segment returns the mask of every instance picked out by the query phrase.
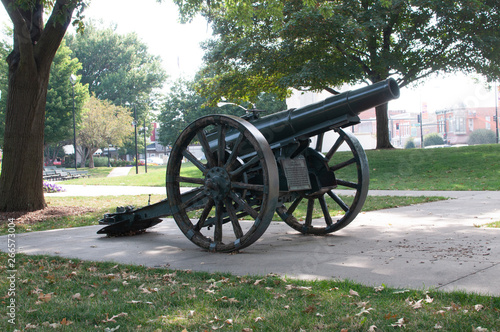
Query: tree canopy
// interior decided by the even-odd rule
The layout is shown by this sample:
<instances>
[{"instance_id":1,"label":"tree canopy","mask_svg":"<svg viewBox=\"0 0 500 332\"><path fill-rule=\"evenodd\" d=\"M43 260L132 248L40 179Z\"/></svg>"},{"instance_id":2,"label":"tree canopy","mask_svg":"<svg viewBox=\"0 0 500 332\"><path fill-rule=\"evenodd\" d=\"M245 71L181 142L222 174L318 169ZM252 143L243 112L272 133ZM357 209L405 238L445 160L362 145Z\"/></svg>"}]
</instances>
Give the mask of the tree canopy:
<instances>
[{"instance_id":1,"label":"tree canopy","mask_svg":"<svg viewBox=\"0 0 500 332\"><path fill-rule=\"evenodd\" d=\"M89 167L94 168L92 155L100 148L104 148L110 145L121 146L126 138L130 136L133 130L133 118L126 108L114 105L110 102L101 100L92 95L84 107L81 126L78 132L78 142L86 151L86 156L81 159L85 160L90 157Z\"/></svg>"},{"instance_id":2,"label":"tree canopy","mask_svg":"<svg viewBox=\"0 0 500 332\"><path fill-rule=\"evenodd\" d=\"M177 80L173 85L170 92L166 95L166 99L158 116L158 122L160 123L159 138L160 143L165 146L172 145L175 141L183 129L190 123L200 117L210 114L231 114L239 116L244 116L246 112L245 110L255 108L263 111L267 114L274 113L286 109L286 102L269 93L261 93L257 99L255 105L248 103L244 103L240 105L230 102L220 106L222 107L213 107L207 106L207 99L199 94L196 90L195 87L200 78L196 77L193 81L189 81L182 79Z\"/></svg>"},{"instance_id":3,"label":"tree canopy","mask_svg":"<svg viewBox=\"0 0 500 332\"><path fill-rule=\"evenodd\" d=\"M75 74L82 67L77 58L71 58L71 50L67 47L63 41L54 58L51 68L51 72L48 86L46 108L44 138L46 156L54 160L54 156L48 156L47 151L50 146L53 154L55 155L61 146L72 142L73 134L73 87L70 81L70 76ZM79 82L75 82L74 89L75 112L77 121L80 119L80 112L83 105L89 97L88 86L83 85Z\"/></svg>"},{"instance_id":4,"label":"tree canopy","mask_svg":"<svg viewBox=\"0 0 500 332\"><path fill-rule=\"evenodd\" d=\"M177 1L186 19L198 11L211 20L216 38L206 43L205 72L218 74L208 76L199 88L211 100L216 101L221 95L229 99L253 99L262 91L271 91L284 96L290 87L315 91L345 83L375 83L391 76L395 78L402 87L435 73L460 71L481 73L492 79L500 76L500 3L495 0L480 1L476 0L446 1L428 0L383 0L309 1L300 0L284 1L247 1L231 3L216 0L206 4L201 1ZM382 120L382 127L376 129L387 132L387 109L377 109L377 121Z\"/></svg>"},{"instance_id":5,"label":"tree canopy","mask_svg":"<svg viewBox=\"0 0 500 332\"><path fill-rule=\"evenodd\" d=\"M89 21L83 34L72 35L67 37L68 45L82 64L81 74L83 84L88 84L90 92L94 94L98 99L111 101L113 104L123 106L127 103L136 103L138 107L138 113L142 114L155 97L154 90L162 88L167 76L162 66L160 57L150 54L147 46L138 38L137 34L133 33L123 35L116 33L116 28L99 28L93 23Z\"/></svg>"}]
</instances>

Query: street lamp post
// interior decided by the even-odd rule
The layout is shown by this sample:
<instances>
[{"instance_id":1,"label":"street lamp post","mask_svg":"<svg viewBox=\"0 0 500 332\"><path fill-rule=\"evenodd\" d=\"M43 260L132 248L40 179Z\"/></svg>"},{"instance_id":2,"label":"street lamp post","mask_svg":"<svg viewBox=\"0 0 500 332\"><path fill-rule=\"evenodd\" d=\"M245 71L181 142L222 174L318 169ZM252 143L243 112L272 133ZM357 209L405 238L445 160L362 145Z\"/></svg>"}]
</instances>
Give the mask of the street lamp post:
<instances>
[{"instance_id":1,"label":"street lamp post","mask_svg":"<svg viewBox=\"0 0 500 332\"><path fill-rule=\"evenodd\" d=\"M498 115L498 105L499 101L498 96L498 89L496 81L495 84L495 114L496 132L496 142L498 145L499 141L499 132Z\"/></svg>"},{"instance_id":2,"label":"street lamp post","mask_svg":"<svg viewBox=\"0 0 500 332\"><path fill-rule=\"evenodd\" d=\"M75 92L74 87L76 83L76 77L73 73L70 76L70 82L72 86L72 90L73 108L73 129L74 133L73 137L74 149L75 158L75 162L74 167L75 165L75 170L77 170L77 155L76 136L76 129L75 110Z\"/></svg>"},{"instance_id":3,"label":"street lamp post","mask_svg":"<svg viewBox=\"0 0 500 332\"><path fill-rule=\"evenodd\" d=\"M136 106L134 103L134 120L133 122L135 134L135 158L136 174L138 174L138 153L137 134L137 125L136 110Z\"/></svg>"},{"instance_id":4,"label":"street lamp post","mask_svg":"<svg viewBox=\"0 0 500 332\"><path fill-rule=\"evenodd\" d=\"M146 135L147 127L145 126L146 122L146 120L144 120L144 145L145 167L145 173L147 173L147 150L146 139Z\"/></svg>"}]
</instances>

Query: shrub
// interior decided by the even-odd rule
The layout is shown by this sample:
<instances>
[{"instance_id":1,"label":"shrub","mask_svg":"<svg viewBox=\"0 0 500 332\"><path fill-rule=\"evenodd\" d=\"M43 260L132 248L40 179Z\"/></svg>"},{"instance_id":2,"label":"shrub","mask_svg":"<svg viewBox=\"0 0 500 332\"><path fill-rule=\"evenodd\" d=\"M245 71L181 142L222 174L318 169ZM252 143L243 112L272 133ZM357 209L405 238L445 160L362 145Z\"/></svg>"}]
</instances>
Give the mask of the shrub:
<instances>
[{"instance_id":1,"label":"shrub","mask_svg":"<svg viewBox=\"0 0 500 332\"><path fill-rule=\"evenodd\" d=\"M436 133L432 133L427 135L424 137L424 145L425 147L429 146L438 145L442 145L444 144L444 140L443 139L439 134Z\"/></svg>"},{"instance_id":2,"label":"shrub","mask_svg":"<svg viewBox=\"0 0 500 332\"><path fill-rule=\"evenodd\" d=\"M496 135L493 131L486 129L477 129L470 134L468 142L469 145L484 144L491 144L496 143Z\"/></svg>"},{"instance_id":3,"label":"shrub","mask_svg":"<svg viewBox=\"0 0 500 332\"><path fill-rule=\"evenodd\" d=\"M415 148L414 138L411 137L406 141L405 146L404 148L406 149L410 149Z\"/></svg>"}]
</instances>

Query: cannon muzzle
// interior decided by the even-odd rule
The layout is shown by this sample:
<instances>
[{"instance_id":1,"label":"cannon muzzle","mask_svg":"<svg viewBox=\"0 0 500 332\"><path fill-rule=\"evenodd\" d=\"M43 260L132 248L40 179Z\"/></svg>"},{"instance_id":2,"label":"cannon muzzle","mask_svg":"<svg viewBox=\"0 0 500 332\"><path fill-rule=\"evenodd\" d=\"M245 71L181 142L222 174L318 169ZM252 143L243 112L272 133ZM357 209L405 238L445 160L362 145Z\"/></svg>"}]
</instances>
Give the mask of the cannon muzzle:
<instances>
[{"instance_id":1,"label":"cannon muzzle","mask_svg":"<svg viewBox=\"0 0 500 332\"><path fill-rule=\"evenodd\" d=\"M360 122L358 114L364 111L388 102L399 97L399 87L397 82L391 78L386 80L369 86L354 90L330 97L322 101L299 108L284 111L268 115L251 122L266 138L271 146L275 146L278 143L283 143L291 138L304 137L311 137L334 128L342 128L356 124Z\"/></svg>"}]
</instances>

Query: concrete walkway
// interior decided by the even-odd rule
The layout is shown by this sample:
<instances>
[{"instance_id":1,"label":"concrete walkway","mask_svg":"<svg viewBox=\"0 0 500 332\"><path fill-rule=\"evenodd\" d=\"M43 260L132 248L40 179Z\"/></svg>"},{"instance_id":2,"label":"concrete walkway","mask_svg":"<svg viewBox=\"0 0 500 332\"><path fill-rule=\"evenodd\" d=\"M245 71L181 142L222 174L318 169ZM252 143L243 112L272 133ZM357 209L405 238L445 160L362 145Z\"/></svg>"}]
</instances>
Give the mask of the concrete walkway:
<instances>
[{"instance_id":1,"label":"concrete walkway","mask_svg":"<svg viewBox=\"0 0 500 332\"><path fill-rule=\"evenodd\" d=\"M211 272L215 271L230 272L238 275L251 274L260 275L273 272L295 278L310 279L349 279L370 286L386 285L391 287L425 289L458 290L500 296L500 229L477 227L490 222L500 220L500 192L399 192L371 191L370 195L384 194L399 195L443 195L455 198L442 201L360 214L350 225L342 230L327 236L305 236L296 232L283 223L273 222L263 236L251 246L234 255L209 253L192 244L178 229L174 221L168 218L145 233L137 236L108 238L95 233L101 226L94 226L16 235L17 251L29 254L46 254L90 260L99 260L138 264L154 267L167 266L173 269L188 269ZM1 250L6 250L7 239L4 235L0 240ZM122 193L137 190L137 188L118 187ZM87 186L102 193L102 186ZM83 194L88 188L73 188Z\"/></svg>"},{"instance_id":2,"label":"concrete walkway","mask_svg":"<svg viewBox=\"0 0 500 332\"><path fill-rule=\"evenodd\" d=\"M111 177L124 176L128 175L131 169L131 167L115 167L108 175L107 177Z\"/></svg>"}]
</instances>

